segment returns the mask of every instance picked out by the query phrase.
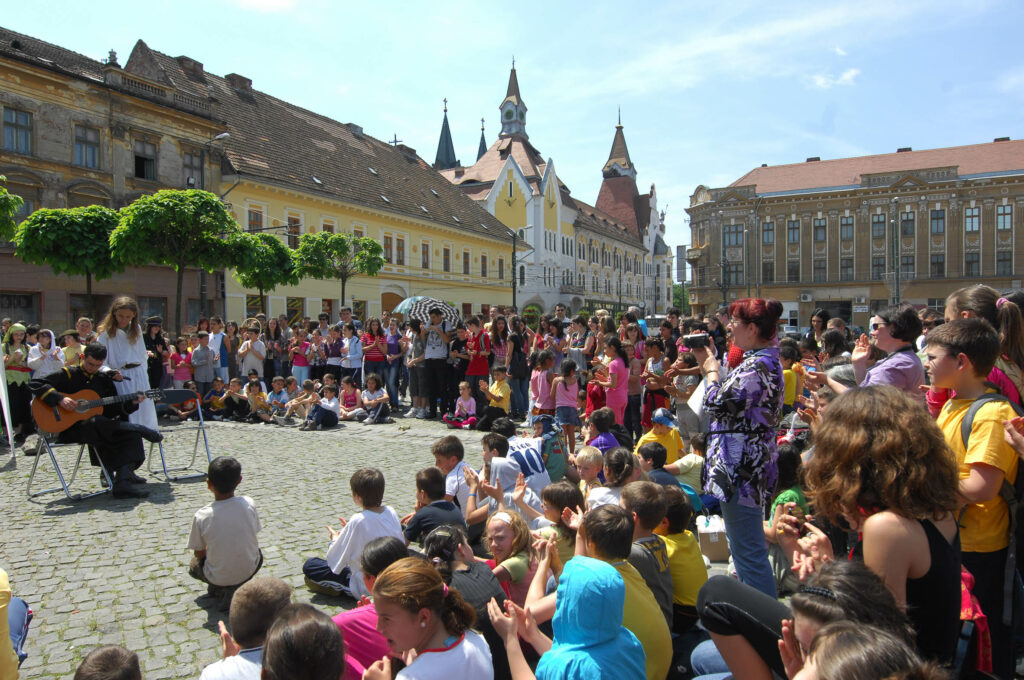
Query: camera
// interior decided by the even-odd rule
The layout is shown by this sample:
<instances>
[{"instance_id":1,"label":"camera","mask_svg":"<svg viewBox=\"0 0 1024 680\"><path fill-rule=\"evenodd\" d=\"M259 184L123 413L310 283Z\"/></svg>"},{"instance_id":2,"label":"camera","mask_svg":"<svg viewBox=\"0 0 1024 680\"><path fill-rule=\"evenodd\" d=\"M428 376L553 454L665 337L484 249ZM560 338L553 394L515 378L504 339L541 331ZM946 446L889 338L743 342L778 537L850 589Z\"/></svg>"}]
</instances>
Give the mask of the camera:
<instances>
[{"instance_id":1,"label":"camera","mask_svg":"<svg viewBox=\"0 0 1024 680\"><path fill-rule=\"evenodd\" d=\"M687 335L682 338L686 347L693 349L696 348L705 348L709 346L710 336L706 333L696 333Z\"/></svg>"}]
</instances>

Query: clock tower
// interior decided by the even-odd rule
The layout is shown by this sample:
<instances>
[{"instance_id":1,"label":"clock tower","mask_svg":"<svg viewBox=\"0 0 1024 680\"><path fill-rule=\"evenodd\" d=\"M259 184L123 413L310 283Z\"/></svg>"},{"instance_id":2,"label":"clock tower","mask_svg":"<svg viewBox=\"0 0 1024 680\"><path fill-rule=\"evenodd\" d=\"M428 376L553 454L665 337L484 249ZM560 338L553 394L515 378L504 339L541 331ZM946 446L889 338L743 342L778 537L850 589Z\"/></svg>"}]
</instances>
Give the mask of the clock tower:
<instances>
[{"instance_id":1,"label":"clock tower","mask_svg":"<svg viewBox=\"0 0 1024 680\"><path fill-rule=\"evenodd\" d=\"M521 97L513 60L506 96L499 108L502 127L500 137L508 137L517 136L528 139L525 129L525 120L527 108Z\"/></svg>"}]
</instances>

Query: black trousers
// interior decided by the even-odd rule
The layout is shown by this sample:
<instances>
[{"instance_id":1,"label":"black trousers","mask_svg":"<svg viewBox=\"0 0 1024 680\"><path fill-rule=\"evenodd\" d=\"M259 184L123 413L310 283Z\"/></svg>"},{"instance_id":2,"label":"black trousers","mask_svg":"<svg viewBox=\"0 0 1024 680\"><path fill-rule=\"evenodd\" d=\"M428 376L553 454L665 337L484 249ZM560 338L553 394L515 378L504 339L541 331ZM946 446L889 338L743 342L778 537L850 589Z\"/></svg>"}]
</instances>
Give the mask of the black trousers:
<instances>
[{"instance_id":1,"label":"black trousers","mask_svg":"<svg viewBox=\"0 0 1024 680\"><path fill-rule=\"evenodd\" d=\"M447 403L448 399L447 391L448 379L448 374L451 369L446 359L427 359L423 362L424 368L423 378L428 400L428 417L436 418L439 400L441 403L442 413L452 410Z\"/></svg>"},{"instance_id":2,"label":"black trousers","mask_svg":"<svg viewBox=\"0 0 1024 680\"><path fill-rule=\"evenodd\" d=\"M507 417L507 412L503 409L492 406L487 406L482 412L476 424L476 429L485 432L489 432L494 421L499 418Z\"/></svg>"},{"instance_id":3,"label":"black trousers","mask_svg":"<svg viewBox=\"0 0 1024 680\"><path fill-rule=\"evenodd\" d=\"M88 420L77 423L61 434L57 440L61 443L76 443L89 445L90 463L98 467L100 460L110 473L116 473L127 466L133 470L139 468L145 460L145 451L141 434L123 428L124 423L101 416L96 416Z\"/></svg>"},{"instance_id":4,"label":"black trousers","mask_svg":"<svg viewBox=\"0 0 1024 680\"><path fill-rule=\"evenodd\" d=\"M1004 598L1003 589L1005 564L1008 550L1004 549L999 551L984 553L963 551L961 556L963 566L974 576L975 584L972 593L978 600L987 618L991 637L993 668L993 674L1004 680L1011 680L1014 676L1015 656L1013 646L1012 627L1003 625Z\"/></svg>"}]
</instances>

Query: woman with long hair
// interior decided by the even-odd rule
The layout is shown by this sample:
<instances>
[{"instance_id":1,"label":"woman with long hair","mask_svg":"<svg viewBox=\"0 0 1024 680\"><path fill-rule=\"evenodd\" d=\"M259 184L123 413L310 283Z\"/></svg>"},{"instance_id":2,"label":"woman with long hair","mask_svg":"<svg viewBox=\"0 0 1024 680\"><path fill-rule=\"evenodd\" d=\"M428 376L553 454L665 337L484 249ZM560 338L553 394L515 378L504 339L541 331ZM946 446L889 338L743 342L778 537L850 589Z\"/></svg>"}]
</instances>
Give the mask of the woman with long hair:
<instances>
[{"instance_id":1,"label":"woman with long hair","mask_svg":"<svg viewBox=\"0 0 1024 680\"><path fill-rule=\"evenodd\" d=\"M509 318L509 334L507 338L506 361L508 379L511 390L510 401L510 415L513 419L520 420L526 417L529 407L529 387L531 375L527 349L529 345L528 338L525 332L525 324L519 315L514 315Z\"/></svg>"},{"instance_id":2,"label":"woman with long hair","mask_svg":"<svg viewBox=\"0 0 1024 680\"><path fill-rule=\"evenodd\" d=\"M169 361L170 353L167 342L162 332L162 319L158 317L151 317L146 320L146 329L143 340L147 351L147 371L149 378L149 386L154 389L159 388L166 374L165 362Z\"/></svg>"},{"instance_id":3,"label":"woman with long hair","mask_svg":"<svg viewBox=\"0 0 1024 680\"><path fill-rule=\"evenodd\" d=\"M223 357L226 352L229 378L238 377L237 358L237 352L240 346L241 340L238 323L230 319L225 327L221 351Z\"/></svg>"},{"instance_id":4,"label":"woman with long hair","mask_svg":"<svg viewBox=\"0 0 1024 680\"><path fill-rule=\"evenodd\" d=\"M605 389L606 404L615 414L617 424L624 425L625 410L628 402L628 383L629 373L627 363L632 357L627 358L621 342L617 337L606 335L604 344L605 354L609 359L607 374L600 374L591 380Z\"/></svg>"},{"instance_id":5,"label":"woman with long hair","mask_svg":"<svg viewBox=\"0 0 1024 680\"><path fill-rule=\"evenodd\" d=\"M508 349L507 344L509 333L508 327L506 319L503 315L498 315L492 322L489 329L491 353L489 356L491 366L507 366L507 353Z\"/></svg>"},{"instance_id":6,"label":"woman with long hair","mask_svg":"<svg viewBox=\"0 0 1024 680\"><path fill-rule=\"evenodd\" d=\"M397 413L400 407L399 388L399 378L403 368L403 357L406 349L397 319L391 316L388 321L385 337L386 348L384 378L387 392L389 399L390 408L393 414Z\"/></svg>"},{"instance_id":7,"label":"woman with long hair","mask_svg":"<svg viewBox=\"0 0 1024 680\"><path fill-rule=\"evenodd\" d=\"M281 354L283 350L283 336L281 330L279 321L274 317L270 317L267 322L262 334L262 339L266 347L266 353L264 359L264 363L263 374L269 382L272 377L281 375Z\"/></svg>"},{"instance_id":8,"label":"woman with long hair","mask_svg":"<svg viewBox=\"0 0 1024 680\"><path fill-rule=\"evenodd\" d=\"M363 350L363 375L374 373L382 377L386 371L387 341L382 324L378 318L372 317L366 320L361 338L361 342Z\"/></svg>"},{"instance_id":9,"label":"woman with long hair","mask_svg":"<svg viewBox=\"0 0 1024 680\"><path fill-rule=\"evenodd\" d=\"M30 347L25 343L26 327L20 323L14 323L8 329L3 339L2 350L6 379L11 422L14 429L13 436L15 446L22 446L26 437L33 429L33 421L30 409L32 395L28 387L32 372L27 363Z\"/></svg>"},{"instance_id":10,"label":"woman with long hair","mask_svg":"<svg viewBox=\"0 0 1024 680\"><path fill-rule=\"evenodd\" d=\"M123 296L114 300L109 311L98 327L97 341L107 347L107 356L103 366L120 372L124 379L114 383L118 394L123 395L144 391L149 383L147 350L139 321L139 309L137 303L131 297ZM155 430L159 430L154 402L147 397L129 417L130 422Z\"/></svg>"}]
</instances>

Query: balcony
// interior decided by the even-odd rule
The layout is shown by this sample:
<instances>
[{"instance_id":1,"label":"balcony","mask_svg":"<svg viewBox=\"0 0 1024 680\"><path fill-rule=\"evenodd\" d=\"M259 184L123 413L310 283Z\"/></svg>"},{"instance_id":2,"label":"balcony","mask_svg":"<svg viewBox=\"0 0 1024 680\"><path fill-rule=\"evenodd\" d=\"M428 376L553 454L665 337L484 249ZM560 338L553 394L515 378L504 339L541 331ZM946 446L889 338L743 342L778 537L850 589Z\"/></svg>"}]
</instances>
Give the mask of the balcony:
<instances>
[{"instance_id":1,"label":"balcony","mask_svg":"<svg viewBox=\"0 0 1024 680\"><path fill-rule=\"evenodd\" d=\"M686 261L695 261L700 259L703 254L707 249L707 246L690 247L686 251Z\"/></svg>"},{"instance_id":2,"label":"balcony","mask_svg":"<svg viewBox=\"0 0 1024 680\"><path fill-rule=\"evenodd\" d=\"M569 295L585 295L585 288L581 286L562 284L559 289L560 294Z\"/></svg>"}]
</instances>

